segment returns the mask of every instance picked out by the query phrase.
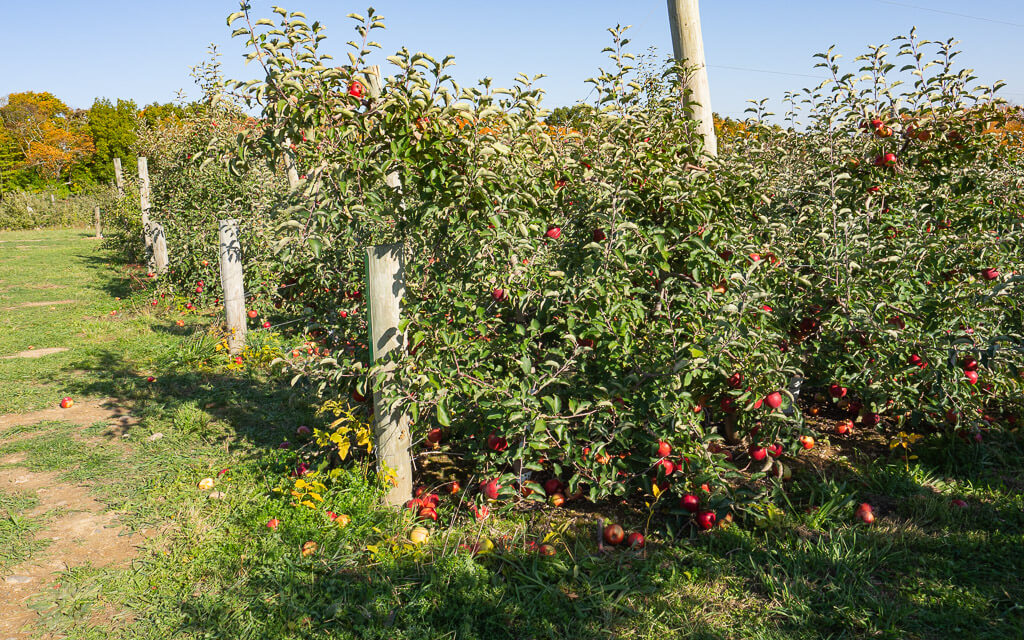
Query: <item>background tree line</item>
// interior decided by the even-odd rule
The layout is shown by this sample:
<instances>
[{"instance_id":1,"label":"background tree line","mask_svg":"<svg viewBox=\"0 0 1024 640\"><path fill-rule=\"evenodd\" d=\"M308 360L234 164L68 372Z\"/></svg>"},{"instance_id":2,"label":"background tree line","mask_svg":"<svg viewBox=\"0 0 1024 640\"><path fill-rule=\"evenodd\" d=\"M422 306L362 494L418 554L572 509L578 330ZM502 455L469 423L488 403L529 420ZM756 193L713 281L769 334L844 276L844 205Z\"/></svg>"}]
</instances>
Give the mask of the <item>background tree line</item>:
<instances>
[{"instance_id":1,"label":"background tree line","mask_svg":"<svg viewBox=\"0 0 1024 640\"><path fill-rule=\"evenodd\" d=\"M180 120L200 108L198 104L153 103L140 109L134 100L97 98L89 109L77 109L70 107L51 93L26 91L0 97L0 195L16 191L50 191L64 194L79 193L97 185L110 183L113 179L112 158L121 157L127 170L135 164L135 145L140 128L159 127Z\"/></svg>"}]
</instances>

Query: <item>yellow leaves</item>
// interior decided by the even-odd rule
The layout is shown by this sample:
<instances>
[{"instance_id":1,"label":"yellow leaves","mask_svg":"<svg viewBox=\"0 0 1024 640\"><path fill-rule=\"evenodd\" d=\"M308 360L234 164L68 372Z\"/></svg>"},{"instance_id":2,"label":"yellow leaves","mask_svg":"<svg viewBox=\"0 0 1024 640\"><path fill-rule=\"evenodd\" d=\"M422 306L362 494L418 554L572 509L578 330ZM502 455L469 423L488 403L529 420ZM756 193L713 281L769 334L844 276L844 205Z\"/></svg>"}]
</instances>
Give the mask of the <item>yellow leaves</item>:
<instances>
[{"instance_id":1,"label":"yellow leaves","mask_svg":"<svg viewBox=\"0 0 1024 640\"><path fill-rule=\"evenodd\" d=\"M889 444L889 449L895 449L901 447L907 449L912 445L925 438L922 434L911 433L911 434L901 431Z\"/></svg>"},{"instance_id":2,"label":"yellow leaves","mask_svg":"<svg viewBox=\"0 0 1024 640\"><path fill-rule=\"evenodd\" d=\"M336 418L329 426L330 432L316 431L317 444L322 447L336 447L339 457L343 460L347 459L351 451L353 439L358 447L364 447L368 453L372 450L372 430L370 425L361 421L351 410L348 405L338 401L331 400L326 402L320 407L318 414L329 412L334 414Z\"/></svg>"},{"instance_id":3,"label":"yellow leaves","mask_svg":"<svg viewBox=\"0 0 1024 640\"><path fill-rule=\"evenodd\" d=\"M300 504L309 508L314 509L316 508L314 503L308 500L304 500L300 502Z\"/></svg>"},{"instance_id":4,"label":"yellow leaves","mask_svg":"<svg viewBox=\"0 0 1024 640\"><path fill-rule=\"evenodd\" d=\"M337 446L338 454L341 460L345 460L347 457L351 447L351 441L347 438L338 441Z\"/></svg>"},{"instance_id":5,"label":"yellow leaves","mask_svg":"<svg viewBox=\"0 0 1024 640\"><path fill-rule=\"evenodd\" d=\"M652 494L654 495L655 499L659 498L662 492L660 488L657 484L653 484L652 487Z\"/></svg>"}]
</instances>

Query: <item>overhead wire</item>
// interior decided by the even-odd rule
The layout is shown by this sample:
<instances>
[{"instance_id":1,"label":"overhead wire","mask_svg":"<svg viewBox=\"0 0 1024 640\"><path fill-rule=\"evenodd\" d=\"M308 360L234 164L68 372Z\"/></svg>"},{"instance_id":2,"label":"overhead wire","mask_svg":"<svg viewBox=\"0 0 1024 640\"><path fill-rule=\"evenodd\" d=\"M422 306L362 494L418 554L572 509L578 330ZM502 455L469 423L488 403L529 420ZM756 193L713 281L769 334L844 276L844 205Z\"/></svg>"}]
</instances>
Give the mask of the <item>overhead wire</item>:
<instances>
[{"instance_id":1,"label":"overhead wire","mask_svg":"<svg viewBox=\"0 0 1024 640\"><path fill-rule=\"evenodd\" d=\"M1024 27L1024 24L988 18L962 13L928 7L889 0L875 0L876 2L884 4L949 15L991 23L1017 27Z\"/></svg>"}]
</instances>

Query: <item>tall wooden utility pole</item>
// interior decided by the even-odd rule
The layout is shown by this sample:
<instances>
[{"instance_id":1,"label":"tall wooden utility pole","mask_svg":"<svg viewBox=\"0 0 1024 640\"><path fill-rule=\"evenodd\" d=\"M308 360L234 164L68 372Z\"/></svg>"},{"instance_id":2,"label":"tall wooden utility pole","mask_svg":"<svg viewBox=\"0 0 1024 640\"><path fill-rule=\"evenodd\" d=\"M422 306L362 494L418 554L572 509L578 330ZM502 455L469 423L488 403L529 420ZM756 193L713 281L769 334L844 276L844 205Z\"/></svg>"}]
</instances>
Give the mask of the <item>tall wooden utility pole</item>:
<instances>
[{"instance_id":1,"label":"tall wooden utility pole","mask_svg":"<svg viewBox=\"0 0 1024 640\"><path fill-rule=\"evenodd\" d=\"M699 13L698 0L667 0L674 54L675 58L684 63L688 70L692 71L684 88L688 94L687 104L692 110L694 119L700 123L699 131L703 138L705 155L717 158L717 139L715 134L708 79Z\"/></svg>"}]
</instances>

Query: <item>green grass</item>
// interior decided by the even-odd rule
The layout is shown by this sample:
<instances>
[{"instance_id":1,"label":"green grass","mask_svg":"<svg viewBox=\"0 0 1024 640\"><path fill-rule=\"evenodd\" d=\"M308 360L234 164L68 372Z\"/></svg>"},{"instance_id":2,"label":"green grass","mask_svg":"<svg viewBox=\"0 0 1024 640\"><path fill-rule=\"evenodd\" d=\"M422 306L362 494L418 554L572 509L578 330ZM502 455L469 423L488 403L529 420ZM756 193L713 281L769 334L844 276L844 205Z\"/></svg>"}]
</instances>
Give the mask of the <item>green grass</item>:
<instances>
[{"instance_id":1,"label":"green grass","mask_svg":"<svg viewBox=\"0 0 1024 640\"><path fill-rule=\"evenodd\" d=\"M120 398L140 420L124 437L108 435L103 424L84 427L61 423L3 432L0 457L19 453L32 470L56 470L66 482L83 482L131 528L159 530L128 570L77 568L62 574L59 587L37 598L42 630L72 638L658 638L1024 638L1024 469L1019 434L991 434L981 446L932 436L914 447L918 460L854 457L849 465L801 466L779 496L780 513L759 525L747 519L708 534L684 532L678 541L662 541L654 531L646 554L622 550L599 555L592 542L593 520L568 510L503 513L481 526L434 527L431 543L417 549L403 543L412 522L374 507L379 490L360 462L340 474L316 510L292 506L289 495L275 492L308 449L277 449L299 423L315 424L307 396L259 370L229 370L204 329L212 318L196 315L183 330L173 326L174 316L114 297L130 298L126 278L81 232L0 233L0 239L43 239L31 252L0 242L0 307L41 299L77 298L67 309L21 308L0 314L0 355L34 346L65 346L71 351L34 360L0 360L0 413L51 406L61 396ZM25 541L46 521L18 519L34 505L31 496L0 495L0 570L40 551ZM871 528L853 522L853 505L865 499L875 504L879 519ZM459 543L473 544L479 531L500 543L496 553L474 556ZM541 558L526 545L554 531L556 557ZM195 486L204 477L216 478L225 499L211 500ZM352 516L344 529L325 517L323 508ZM304 558L300 550L306 541L317 541L317 553ZM141 313L108 315L123 303ZM967 510L950 507L953 497L968 501ZM281 519L277 531L265 526L270 517ZM642 525L643 515L635 513L627 524ZM48 282L65 289L35 289Z\"/></svg>"},{"instance_id":2,"label":"green grass","mask_svg":"<svg viewBox=\"0 0 1024 640\"><path fill-rule=\"evenodd\" d=\"M26 513L38 505L37 496L0 491L0 575L5 575L11 567L15 566L46 546L45 542L35 540L34 533L45 524L46 519L42 517L31 517Z\"/></svg>"}]
</instances>

